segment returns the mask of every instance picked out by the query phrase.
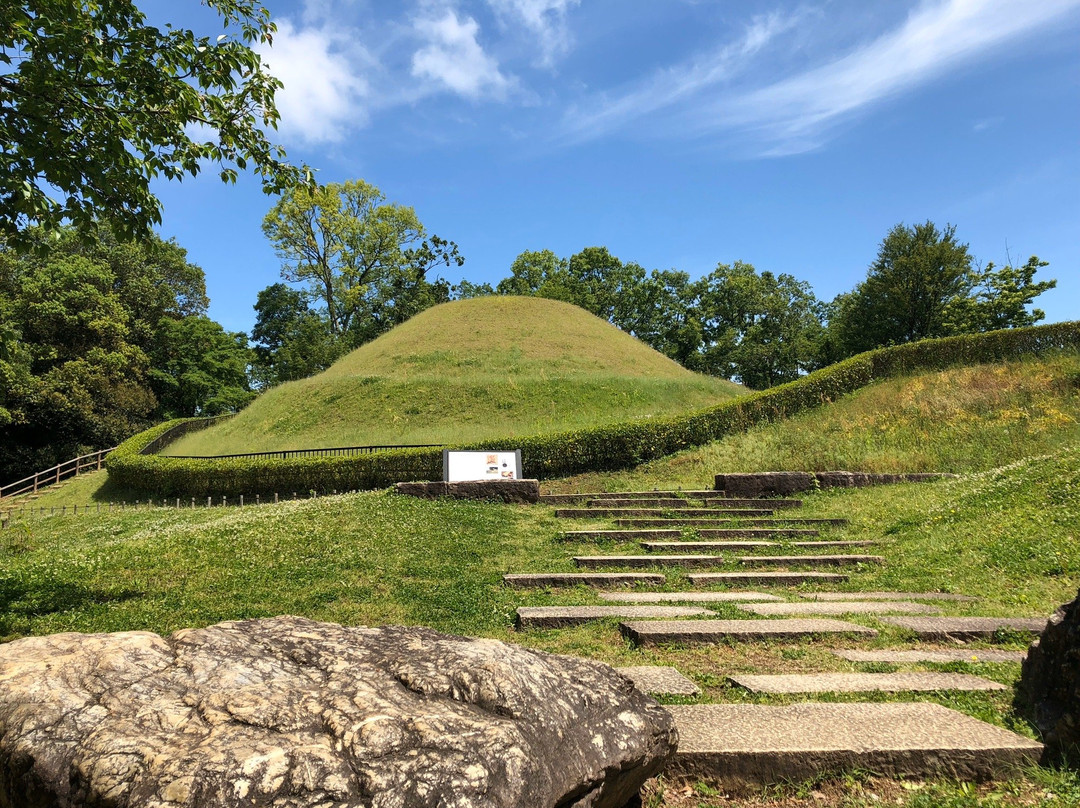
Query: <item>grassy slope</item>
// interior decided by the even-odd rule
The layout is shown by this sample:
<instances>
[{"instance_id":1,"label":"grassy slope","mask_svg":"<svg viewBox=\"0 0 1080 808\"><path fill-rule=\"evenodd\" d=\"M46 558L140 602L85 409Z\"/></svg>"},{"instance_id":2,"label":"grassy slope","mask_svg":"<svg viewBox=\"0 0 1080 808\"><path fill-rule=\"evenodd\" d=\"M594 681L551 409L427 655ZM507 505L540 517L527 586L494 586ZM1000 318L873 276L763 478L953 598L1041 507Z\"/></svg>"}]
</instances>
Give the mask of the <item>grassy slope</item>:
<instances>
[{"instance_id":1,"label":"grassy slope","mask_svg":"<svg viewBox=\"0 0 1080 808\"><path fill-rule=\"evenodd\" d=\"M460 442L507 436L527 435L682 412L716 403L742 390L731 382L694 374L605 322L574 306L539 298L497 297L453 302L429 309L377 340L350 353L321 375L272 388L230 422L186 437L168 449L167 453L205 455L282 449L375 444Z\"/></svg>"},{"instance_id":2,"label":"grassy slope","mask_svg":"<svg viewBox=\"0 0 1080 808\"><path fill-rule=\"evenodd\" d=\"M769 470L852 470L878 472L978 471L1080 442L1080 354L1069 354L926 373L876 383L849 395L828 406L640 466L629 472L581 475L546 484L552 492L582 490L628 490L657 487L710 488L715 473Z\"/></svg>"}]
</instances>

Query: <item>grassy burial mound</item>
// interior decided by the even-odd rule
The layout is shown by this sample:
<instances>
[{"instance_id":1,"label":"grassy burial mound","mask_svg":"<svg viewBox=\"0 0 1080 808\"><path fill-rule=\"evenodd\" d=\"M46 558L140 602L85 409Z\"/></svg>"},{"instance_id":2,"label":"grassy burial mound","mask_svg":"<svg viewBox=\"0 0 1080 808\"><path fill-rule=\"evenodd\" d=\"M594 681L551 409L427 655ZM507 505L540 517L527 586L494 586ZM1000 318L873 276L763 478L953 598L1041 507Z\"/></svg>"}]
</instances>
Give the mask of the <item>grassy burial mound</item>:
<instances>
[{"instance_id":1,"label":"grassy burial mound","mask_svg":"<svg viewBox=\"0 0 1080 808\"><path fill-rule=\"evenodd\" d=\"M350 353L320 375L272 388L229 422L186 437L166 448L165 454L202 456L291 449L362 445L454 443L540 434L685 412L715 404L742 391L737 384L693 373L604 321L573 305L539 298L493 297L452 302L429 309L378 339Z\"/></svg>"}]
</instances>

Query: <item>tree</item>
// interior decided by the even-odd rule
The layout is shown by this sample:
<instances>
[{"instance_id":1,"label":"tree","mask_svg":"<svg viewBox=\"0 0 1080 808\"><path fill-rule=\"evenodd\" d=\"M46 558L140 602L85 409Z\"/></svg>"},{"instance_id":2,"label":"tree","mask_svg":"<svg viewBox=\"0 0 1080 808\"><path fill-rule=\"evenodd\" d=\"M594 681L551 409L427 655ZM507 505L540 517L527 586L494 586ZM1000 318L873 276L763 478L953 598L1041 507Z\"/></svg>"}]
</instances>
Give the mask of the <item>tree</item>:
<instances>
[{"instance_id":1,"label":"tree","mask_svg":"<svg viewBox=\"0 0 1080 808\"><path fill-rule=\"evenodd\" d=\"M275 27L259 0L204 0L221 15L226 33L214 39L181 28L150 26L132 0L25 0L21 4L4 3L0 10L0 234L12 245L21 245L29 224L55 230L64 220L88 229L96 218L108 216L123 236L146 235L160 219L160 204L149 189L156 176L174 179L197 174L206 162L217 164L222 181L231 182L250 165L262 178L264 190L273 194L301 178L301 172L286 163L284 152L268 140L265 130L276 125L275 92L282 84L269 75L252 45L271 42Z\"/></svg>"},{"instance_id":2,"label":"tree","mask_svg":"<svg viewBox=\"0 0 1080 808\"><path fill-rule=\"evenodd\" d=\"M757 390L795 379L815 364L822 327L822 308L807 283L799 281L789 274L774 275L767 271L759 273L752 265L737 260L733 265L719 264L714 271L697 282L697 314L701 324L702 342L699 355L689 358L689 366L697 370L739 381Z\"/></svg>"},{"instance_id":3,"label":"tree","mask_svg":"<svg viewBox=\"0 0 1080 808\"><path fill-rule=\"evenodd\" d=\"M304 293L290 288L281 282L259 291L255 307L257 318L252 334L255 356L252 370L256 385L260 387L272 386L282 382L305 378L327 368L341 355L342 346L335 342L324 318L310 309Z\"/></svg>"},{"instance_id":4,"label":"tree","mask_svg":"<svg viewBox=\"0 0 1080 808\"><path fill-rule=\"evenodd\" d=\"M464 264L455 243L427 234L412 208L388 202L378 188L362 180L289 188L264 218L263 231L282 260L282 277L291 282L307 282L311 297L323 301L330 333L337 339L348 333L358 312L380 297L380 286L398 278L399 271L418 281L436 265Z\"/></svg>"},{"instance_id":5,"label":"tree","mask_svg":"<svg viewBox=\"0 0 1080 808\"><path fill-rule=\"evenodd\" d=\"M148 372L150 385L158 400L157 414L169 418L218 415L239 410L253 399L247 372L253 356L243 332L226 332L219 323L201 315L175 319L164 318L157 343L151 355L152 366Z\"/></svg>"},{"instance_id":6,"label":"tree","mask_svg":"<svg viewBox=\"0 0 1080 808\"><path fill-rule=\"evenodd\" d=\"M834 361L872 348L922 339L1034 324L1045 315L1037 309L1028 312L1028 307L1036 296L1057 285L1055 280L1034 282L1035 271L1048 264L1033 256L1023 267L1006 266L997 270L991 262L985 269L977 268L966 244L958 243L953 225L941 231L929 221L918 226L895 225L882 242L865 280L830 303L828 333L823 343L825 360Z\"/></svg>"},{"instance_id":7,"label":"tree","mask_svg":"<svg viewBox=\"0 0 1080 808\"><path fill-rule=\"evenodd\" d=\"M949 225L941 232L931 221L910 227L900 224L892 228L880 245L876 259L870 266L866 279L834 308L834 320L839 339L848 355L891 343L900 343L944 335L949 332L949 306L970 293L972 281L972 259L966 244L959 243L955 236L955 226Z\"/></svg>"}]
</instances>

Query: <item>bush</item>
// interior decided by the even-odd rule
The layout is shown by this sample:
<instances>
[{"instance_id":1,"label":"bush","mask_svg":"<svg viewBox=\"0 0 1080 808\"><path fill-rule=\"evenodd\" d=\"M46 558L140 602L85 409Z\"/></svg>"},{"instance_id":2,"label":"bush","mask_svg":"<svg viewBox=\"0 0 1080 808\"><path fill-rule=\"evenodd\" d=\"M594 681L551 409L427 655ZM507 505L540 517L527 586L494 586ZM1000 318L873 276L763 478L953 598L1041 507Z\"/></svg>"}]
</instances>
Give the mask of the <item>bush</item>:
<instances>
[{"instance_id":1,"label":"bush","mask_svg":"<svg viewBox=\"0 0 1080 808\"><path fill-rule=\"evenodd\" d=\"M678 417L626 423L548 435L502 439L451 447L464 450L521 450L525 477L544 479L585 472L623 469L816 407L879 380L915 372L998 361L1055 350L1080 350L1080 322L1072 322L921 341L863 353L778 387L740 397L703 411ZM111 478L121 485L150 490L164 496L225 496L380 488L401 481L441 479L441 449L402 449L355 456L208 459L174 458L145 453L158 450L200 419L182 419L159 425L124 442L105 461Z\"/></svg>"}]
</instances>

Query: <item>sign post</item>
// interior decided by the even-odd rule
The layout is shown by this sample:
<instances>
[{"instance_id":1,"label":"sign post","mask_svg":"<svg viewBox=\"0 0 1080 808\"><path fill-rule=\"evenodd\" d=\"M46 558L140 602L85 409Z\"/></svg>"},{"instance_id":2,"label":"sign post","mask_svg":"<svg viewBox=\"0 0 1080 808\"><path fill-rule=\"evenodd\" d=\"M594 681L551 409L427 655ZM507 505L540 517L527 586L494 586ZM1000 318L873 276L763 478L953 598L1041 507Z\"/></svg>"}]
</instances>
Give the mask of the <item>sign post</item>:
<instances>
[{"instance_id":1,"label":"sign post","mask_svg":"<svg viewBox=\"0 0 1080 808\"><path fill-rule=\"evenodd\" d=\"M443 450L443 482L465 482L495 480L518 480L522 478L522 468L521 451L459 451Z\"/></svg>"}]
</instances>

